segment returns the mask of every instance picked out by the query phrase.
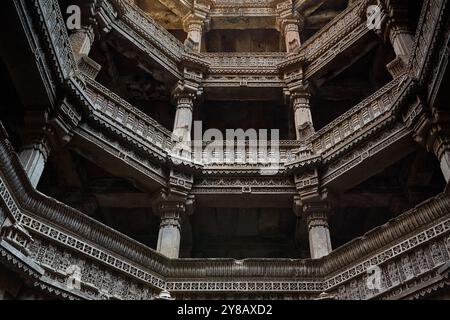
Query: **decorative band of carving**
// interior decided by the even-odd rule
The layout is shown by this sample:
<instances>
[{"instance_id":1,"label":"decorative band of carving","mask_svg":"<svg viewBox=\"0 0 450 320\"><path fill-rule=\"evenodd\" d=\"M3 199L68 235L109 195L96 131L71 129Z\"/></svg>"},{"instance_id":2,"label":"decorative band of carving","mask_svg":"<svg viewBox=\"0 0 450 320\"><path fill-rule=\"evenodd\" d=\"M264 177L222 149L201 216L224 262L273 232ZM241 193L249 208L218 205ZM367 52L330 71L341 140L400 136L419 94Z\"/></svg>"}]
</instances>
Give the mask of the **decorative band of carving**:
<instances>
[{"instance_id":1,"label":"decorative band of carving","mask_svg":"<svg viewBox=\"0 0 450 320\"><path fill-rule=\"evenodd\" d=\"M307 216L307 221L308 229L311 230L312 228L319 227L323 227L328 228L328 217L326 212L317 212L313 213L308 213Z\"/></svg>"}]
</instances>

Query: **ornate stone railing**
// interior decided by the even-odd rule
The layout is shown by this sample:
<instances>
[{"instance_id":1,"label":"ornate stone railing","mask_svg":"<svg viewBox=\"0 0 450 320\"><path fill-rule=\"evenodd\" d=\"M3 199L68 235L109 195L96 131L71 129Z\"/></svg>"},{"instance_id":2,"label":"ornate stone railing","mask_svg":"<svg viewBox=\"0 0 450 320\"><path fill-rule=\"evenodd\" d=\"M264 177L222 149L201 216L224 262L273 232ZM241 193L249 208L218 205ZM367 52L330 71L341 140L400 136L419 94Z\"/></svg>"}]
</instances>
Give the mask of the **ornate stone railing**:
<instances>
[{"instance_id":1,"label":"ornate stone railing","mask_svg":"<svg viewBox=\"0 0 450 320\"><path fill-rule=\"evenodd\" d=\"M306 72L306 78L308 78L327 62L368 31L359 13L362 3L358 2L344 11L302 46L299 54L287 59L287 53L200 53L199 55L209 66L209 73L213 74L222 73L248 73L252 74L265 73L277 74L279 69L301 60L305 59L309 65ZM116 8L121 7L124 12L116 23L132 34L134 30L137 34L133 39L149 53L155 50L148 43L155 45L178 63L181 57L191 55L181 43L148 15L135 5L121 0L110 0ZM153 52L156 59L168 59L158 56L157 52ZM171 65L170 61L166 61L166 65ZM172 64L171 71L176 70Z\"/></svg>"},{"instance_id":2,"label":"ornate stone railing","mask_svg":"<svg viewBox=\"0 0 450 320\"><path fill-rule=\"evenodd\" d=\"M149 299L161 289L169 290L175 296L197 292L212 297L225 293L239 291L240 295L269 294L278 293L283 296L311 298L324 291L335 293L339 299L365 299L373 297L386 297L407 287L411 281L422 282L435 275L438 269L450 260L450 197L443 194L427 201L386 224L335 250L330 255L318 260L264 259L249 259L241 261L230 259L192 259L170 260L161 256L150 249L66 206L35 191L31 186L17 156L1 130L0 155L0 205L33 235L34 241L28 248L34 262L44 269L45 273L34 282L43 289L59 284L59 291L71 291L64 285L68 280L67 267L74 266L79 268L82 275L80 290L72 290L79 298L94 299ZM375 293L364 287L368 277L367 270L375 266L380 268L382 287Z\"/></svg>"},{"instance_id":3,"label":"ornate stone railing","mask_svg":"<svg viewBox=\"0 0 450 320\"><path fill-rule=\"evenodd\" d=\"M276 1L272 0L236 0L238 1L230 0L218 0L213 3L210 13L211 17L221 17L240 16L244 15L248 17L257 16L261 16L265 17L272 16L276 17Z\"/></svg>"},{"instance_id":4,"label":"ornate stone railing","mask_svg":"<svg viewBox=\"0 0 450 320\"><path fill-rule=\"evenodd\" d=\"M174 58L179 58L185 50L184 45L168 31L162 27L152 18L138 7L132 0L110 0L113 4L121 6L117 2L123 1L127 3L127 5L124 14L119 18L130 24L136 31L147 39L152 40L160 48L169 50Z\"/></svg>"},{"instance_id":5,"label":"ornate stone railing","mask_svg":"<svg viewBox=\"0 0 450 320\"><path fill-rule=\"evenodd\" d=\"M350 141L357 141L360 136L374 126L381 123L388 118L396 100L397 95L402 88L402 84L405 79L405 77L395 79L351 109L327 125L317 132L308 140L307 144L312 146L312 150L316 153L320 153L325 158L332 154L336 155L337 151L348 146Z\"/></svg>"},{"instance_id":6,"label":"ornate stone railing","mask_svg":"<svg viewBox=\"0 0 450 320\"><path fill-rule=\"evenodd\" d=\"M89 298L147 298L155 291L169 289L176 294L187 292L252 292L275 292L307 296L316 295L325 290L337 294L339 298L369 298L373 295L362 288L366 280L366 272L369 267L375 265L380 267L385 278L379 297L385 297L395 293L414 282L418 283L424 280L438 278L438 269L449 260L449 223L450 201L448 195L441 195L422 204L387 224L344 246L335 250L328 256L320 260L251 259L242 261L216 259L168 260L150 249L56 201L36 192L31 186L17 157L2 130L0 148L0 195L2 209L6 210L33 234L35 241L30 247L31 257L47 271L36 281L42 289L48 284L64 283L68 276L66 272L67 262L81 267L83 271L81 296ZM53 1L35 0L41 17L45 8L51 10ZM53 51L58 41L67 41L65 34L60 32L61 37L47 38ZM110 118L123 126L128 126L124 118L115 118L111 112ZM60 13L52 11L51 15L44 15L49 19L56 19ZM118 108L123 106L120 101L116 101ZM59 65L60 70L65 70L64 65ZM50 24L45 23L46 33ZM129 105L123 109L132 110ZM138 114L132 111L133 118Z\"/></svg>"},{"instance_id":7,"label":"ornate stone railing","mask_svg":"<svg viewBox=\"0 0 450 320\"><path fill-rule=\"evenodd\" d=\"M186 52L184 45L166 30L159 25L134 4L129 3L129 0L111 0L107 1L102 1L103 12L100 14L105 14L108 16L104 20L109 22L110 26L120 33L140 50L147 54L175 76L181 79L181 75L178 69L178 64L181 60L182 55Z\"/></svg>"},{"instance_id":8,"label":"ornate stone railing","mask_svg":"<svg viewBox=\"0 0 450 320\"><path fill-rule=\"evenodd\" d=\"M43 29L49 46L53 49L50 52L51 58L55 60L58 66L57 69L57 74L60 80L67 80L77 69L77 64L75 60L65 24L60 9L59 3L56 1L47 1L35 0L33 3L34 8L37 10L41 19L39 21L44 27Z\"/></svg>"},{"instance_id":9,"label":"ornate stone railing","mask_svg":"<svg viewBox=\"0 0 450 320\"><path fill-rule=\"evenodd\" d=\"M279 67L284 68L294 63L305 61L307 65L305 72L305 78L308 79L314 75L323 66L352 44L369 32L361 15L361 7L365 3L362 1L358 1L343 11L312 37L305 42L301 47L299 53L291 57L284 62L280 63Z\"/></svg>"},{"instance_id":10,"label":"ornate stone railing","mask_svg":"<svg viewBox=\"0 0 450 320\"><path fill-rule=\"evenodd\" d=\"M220 144L216 143L212 144L203 143L201 147L193 142L192 149L194 153L201 152L202 163L205 168L218 165L266 165L272 163L276 163L280 165L293 160L300 143L292 140L268 141L261 141L259 140L251 142L247 140L246 142L224 141Z\"/></svg>"},{"instance_id":11,"label":"ornate stone railing","mask_svg":"<svg viewBox=\"0 0 450 320\"><path fill-rule=\"evenodd\" d=\"M166 150L171 150L174 145L171 132L150 117L98 83L90 79L86 79L86 93L91 101L94 108L92 111L96 116L100 117L111 125L119 127L123 132L131 136L136 140L148 147L153 147L160 150L162 156L164 156Z\"/></svg>"},{"instance_id":12,"label":"ornate stone railing","mask_svg":"<svg viewBox=\"0 0 450 320\"><path fill-rule=\"evenodd\" d=\"M425 0L417 29L413 51L410 57L409 66L410 74L421 82L424 82L424 71L428 68L431 61L430 52L435 48L436 42L436 29L445 22L441 17L444 11L443 8L448 5L448 1L432 0Z\"/></svg>"},{"instance_id":13,"label":"ornate stone railing","mask_svg":"<svg viewBox=\"0 0 450 320\"><path fill-rule=\"evenodd\" d=\"M396 79L381 90L370 97L354 108L353 108L314 135L308 143L316 154L320 154L324 157L331 153L336 154L335 150L342 150L348 147L349 141L365 131L367 127L372 126L374 122L379 123L388 110L388 104L393 98L397 89L397 85L400 79ZM140 141L144 148L150 146L156 146L164 158L164 150L172 150L173 146L169 132L117 96L111 93L94 82L87 79L88 88L98 87L94 91L96 96L91 98L101 106L95 110L97 116L120 128L136 141ZM290 162L292 153L289 151L289 158L282 155L282 163ZM294 160L301 161L302 155L297 153ZM309 153L304 160L311 161ZM113 104L109 105L111 99ZM267 55L263 54L261 56L265 57ZM281 56L276 55L276 57L281 58Z\"/></svg>"},{"instance_id":14,"label":"ornate stone railing","mask_svg":"<svg viewBox=\"0 0 450 320\"><path fill-rule=\"evenodd\" d=\"M364 22L360 14L361 7L362 3L357 1L338 15L317 33L302 45L302 51L304 52L306 60L310 62L317 59L327 51L328 51L336 44L340 42Z\"/></svg>"},{"instance_id":15,"label":"ornate stone railing","mask_svg":"<svg viewBox=\"0 0 450 320\"><path fill-rule=\"evenodd\" d=\"M208 62L213 73L232 73L231 71L239 73L245 73L245 70L254 69L272 69L275 73L278 64L286 59L286 53L270 52L265 53L202 53L203 58ZM257 73L257 70L253 71Z\"/></svg>"}]
</instances>

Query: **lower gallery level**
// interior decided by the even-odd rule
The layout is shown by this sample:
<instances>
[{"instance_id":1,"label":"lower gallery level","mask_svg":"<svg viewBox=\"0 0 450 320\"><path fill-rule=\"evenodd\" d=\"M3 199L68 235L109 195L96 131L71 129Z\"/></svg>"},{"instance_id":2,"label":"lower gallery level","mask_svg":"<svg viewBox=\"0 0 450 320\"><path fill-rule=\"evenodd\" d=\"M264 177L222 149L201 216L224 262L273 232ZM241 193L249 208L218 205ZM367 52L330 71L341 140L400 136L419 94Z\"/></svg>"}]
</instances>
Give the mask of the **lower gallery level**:
<instances>
[{"instance_id":1,"label":"lower gallery level","mask_svg":"<svg viewBox=\"0 0 450 320\"><path fill-rule=\"evenodd\" d=\"M291 0L245 1L103 0L15 0L5 4L0 14L0 83L3 93L0 107L0 300L84 299L89 300L219 299L348 300L391 299L448 299L450 254L450 127L448 58L450 33L448 0L339 0L314 2Z\"/></svg>"}]
</instances>

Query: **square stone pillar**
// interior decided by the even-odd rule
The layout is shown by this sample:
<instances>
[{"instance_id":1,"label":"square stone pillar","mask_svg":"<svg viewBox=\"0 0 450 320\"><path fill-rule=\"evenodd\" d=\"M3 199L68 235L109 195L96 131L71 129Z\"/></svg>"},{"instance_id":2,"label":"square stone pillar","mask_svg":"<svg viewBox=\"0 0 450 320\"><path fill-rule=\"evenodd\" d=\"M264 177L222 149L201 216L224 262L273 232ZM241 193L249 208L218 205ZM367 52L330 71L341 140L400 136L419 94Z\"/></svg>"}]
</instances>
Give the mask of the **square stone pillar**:
<instances>
[{"instance_id":1,"label":"square stone pillar","mask_svg":"<svg viewBox=\"0 0 450 320\"><path fill-rule=\"evenodd\" d=\"M174 124L173 135L177 138L184 142L190 143L191 139L191 134L193 118L193 114L194 94L175 94L176 104L176 112Z\"/></svg>"},{"instance_id":2,"label":"square stone pillar","mask_svg":"<svg viewBox=\"0 0 450 320\"><path fill-rule=\"evenodd\" d=\"M331 240L328 223L328 214L330 209L328 205L324 203L311 203L303 205L303 211L306 216L309 235L310 254L312 259L318 259L329 254L332 251Z\"/></svg>"},{"instance_id":3,"label":"square stone pillar","mask_svg":"<svg viewBox=\"0 0 450 320\"><path fill-rule=\"evenodd\" d=\"M92 45L94 41L94 34L92 28L86 27L74 31L70 36L70 41L76 60L80 61L82 57L86 57L89 55Z\"/></svg>"},{"instance_id":4,"label":"square stone pillar","mask_svg":"<svg viewBox=\"0 0 450 320\"><path fill-rule=\"evenodd\" d=\"M185 22L185 31L188 33L187 38L185 42L185 45L190 48L194 51L197 52L201 52L202 45L203 29L203 21L196 19L192 20L189 20Z\"/></svg>"},{"instance_id":5,"label":"square stone pillar","mask_svg":"<svg viewBox=\"0 0 450 320\"><path fill-rule=\"evenodd\" d=\"M46 137L40 137L42 138L35 139L25 146L19 154L19 158L26 172L33 187L36 188L39 182L46 165L50 152L50 148L49 143Z\"/></svg>"},{"instance_id":6,"label":"square stone pillar","mask_svg":"<svg viewBox=\"0 0 450 320\"><path fill-rule=\"evenodd\" d=\"M294 119L296 132L296 136L297 140L305 140L311 136L315 132L313 124L312 116L309 103L310 99L310 94L306 92L292 94L292 104L294 112Z\"/></svg>"},{"instance_id":7,"label":"square stone pillar","mask_svg":"<svg viewBox=\"0 0 450 320\"><path fill-rule=\"evenodd\" d=\"M293 0L284 0L279 2L276 6L277 18L277 27L284 37L286 46L286 52L290 53L294 52L300 48L301 42L300 37L300 33L303 28L304 24L304 17L300 15L295 8L295 4Z\"/></svg>"},{"instance_id":8,"label":"square stone pillar","mask_svg":"<svg viewBox=\"0 0 450 320\"><path fill-rule=\"evenodd\" d=\"M170 258L174 259L179 257L180 244L181 240L181 216L185 211L185 204L181 202L164 202L159 204L158 208L159 214L161 218L160 227L158 238L157 249L158 252Z\"/></svg>"},{"instance_id":9,"label":"square stone pillar","mask_svg":"<svg viewBox=\"0 0 450 320\"><path fill-rule=\"evenodd\" d=\"M282 24L282 28L285 40L286 47L286 51L289 53L293 52L299 48L301 44L299 29L299 21L296 19L285 19Z\"/></svg>"},{"instance_id":10,"label":"square stone pillar","mask_svg":"<svg viewBox=\"0 0 450 320\"><path fill-rule=\"evenodd\" d=\"M444 178L447 183L448 184L450 180L450 137L448 136L444 136L443 134L438 136L434 142L433 146L433 150L435 154L439 161L440 165Z\"/></svg>"}]
</instances>

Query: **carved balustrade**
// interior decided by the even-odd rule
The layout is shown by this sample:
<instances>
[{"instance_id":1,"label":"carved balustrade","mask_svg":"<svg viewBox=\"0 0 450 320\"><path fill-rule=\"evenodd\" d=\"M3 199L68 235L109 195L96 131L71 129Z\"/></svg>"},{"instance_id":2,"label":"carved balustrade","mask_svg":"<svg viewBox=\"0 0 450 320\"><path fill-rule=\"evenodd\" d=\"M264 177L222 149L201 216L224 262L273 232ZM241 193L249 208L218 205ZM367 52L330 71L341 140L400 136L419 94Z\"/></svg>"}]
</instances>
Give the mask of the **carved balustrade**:
<instances>
[{"instance_id":1,"label":"carved balustrade","mask_svg":"<svg viewBox=\"0 0 450 320\"><path fill-rule=\"evenodd\" d=\"M333 121L314 134L308 141L315 153L320 153L324 159L332 155L334 156L341 150L353 142L358 140L358 138L367 133L369 129L373 128L377 125L383 124L392 114L392 110L398 94L401 91L403 82L406 78L396 78L382 88L342 115L337 118Z\"/></svg>"},{"instance_id":2,"label":"carved balustrade","mask_svg":"<svg viewBox=\"0 0 450 320\"><path fill-rule=\"evenodd\" d=\"M443 283L437 272L450 260L450 198L443 194L429 200L380 227L334 251L328 256L318 260L267 259L250 259L241 261L230 259L203 259L169 260L146 247L62 204L35 192L31 187L20 165L19 160L3 135L0 145L0 195L2 208L12 215L32 234L34 241L28 247L32 261L43 269L44 273L38 278L33 279L35 285L44 290L55 290L65 294L87 299L149 299L161 289L169 290L173 295L200 292L212 297L217 293L238 291L242 294L271 293L300 297L315 297L325 290L339 299L365 299L373 297L381 298L400 294L412 282L418 284L436 278L433 284ZM64 285L70 276L67 272L69 266L77 266L81 272L81 289L70 290ZM366 286L370 270L375 267L380 268L381 287L372 293ZM0 248L3 255L11 255L2 244Z\"/></svg>"},{"instance_id":3,"label":"carved balustrade","mask_svg":"<svg viewBox=\"0 0 450 320\"><path fill-rule=\"evenodd\" d=\"M86 79L86 93L94 106L93 114L102 119L111 125L120 128L121 131L133 137L133 138L147 146L155 147L164 155L165 151L173 148L175 143L172 139L172 133L150 117L98 83L90 79Z\"/></svg>"}]
</instances>

